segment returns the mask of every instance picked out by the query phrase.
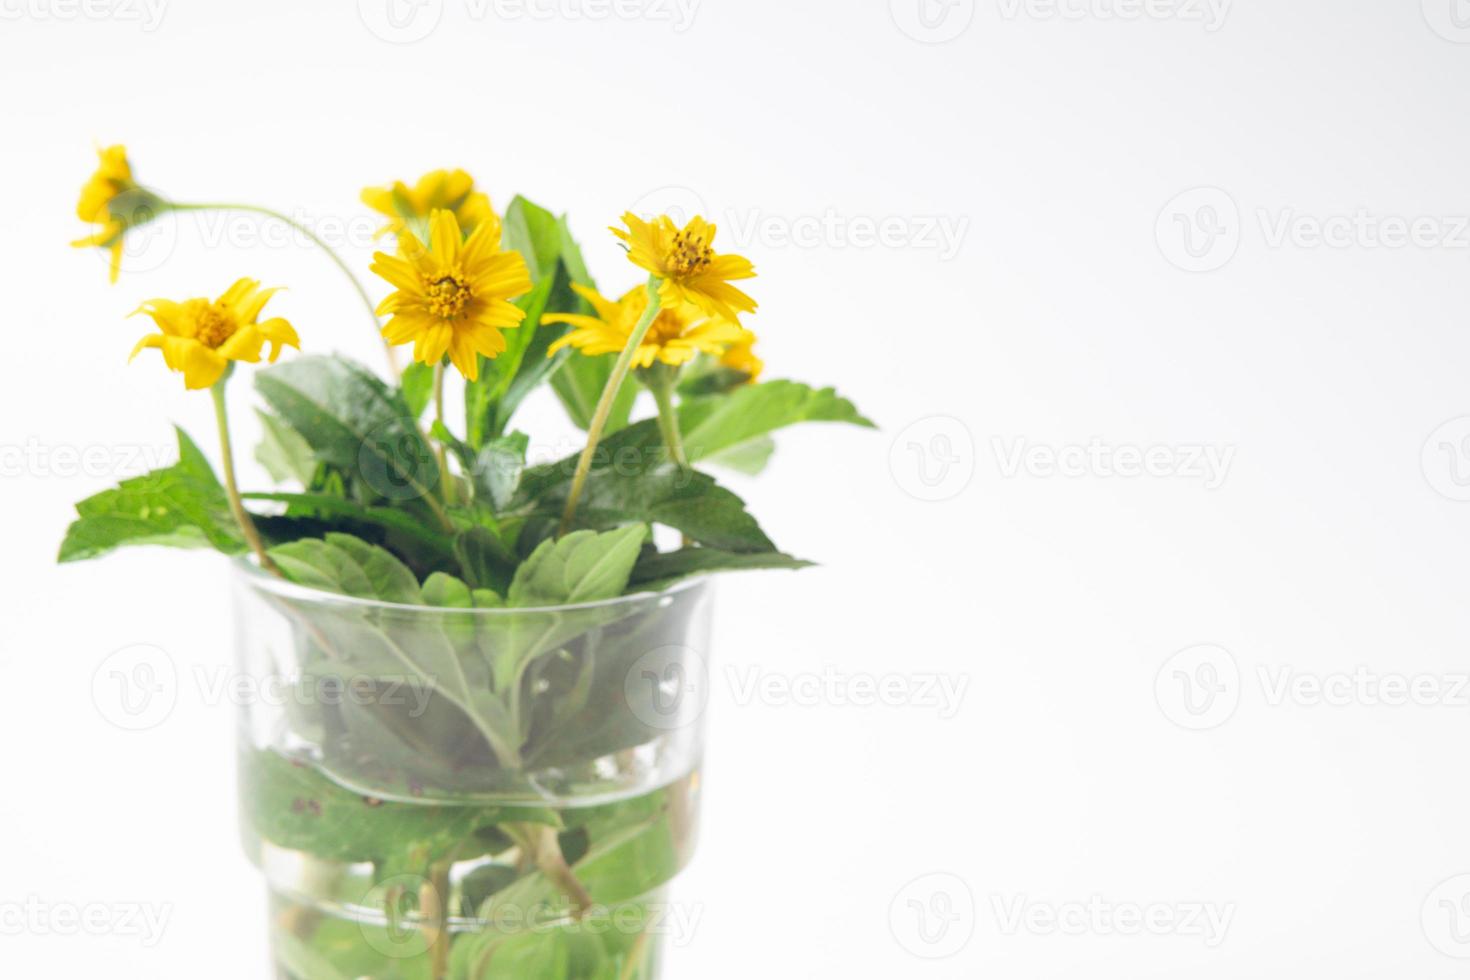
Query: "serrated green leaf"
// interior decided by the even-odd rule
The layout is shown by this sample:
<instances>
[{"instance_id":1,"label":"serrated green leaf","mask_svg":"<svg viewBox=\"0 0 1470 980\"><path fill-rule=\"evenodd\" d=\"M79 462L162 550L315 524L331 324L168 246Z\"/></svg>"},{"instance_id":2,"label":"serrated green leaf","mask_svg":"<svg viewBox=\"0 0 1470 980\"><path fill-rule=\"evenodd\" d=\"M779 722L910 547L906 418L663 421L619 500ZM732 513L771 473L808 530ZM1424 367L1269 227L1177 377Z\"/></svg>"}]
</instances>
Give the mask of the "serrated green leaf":
<instances>
[{"instance_id":1,"label":"serrated green leaf","mask_svg":"<svg viewBox=\"0 0 1470 980\"><path fill-rule=\"evenodd\" d=\"M182 429L176 429L180 459L175 465L124 481L117 487L89 497L76 505L78 519L70 525L57 558L61 562L89 559L122 547L153 544L185 548L211 547L229 554L241 554L247 547L231 513L227 496L204 455Z\"/></svg>"},{"instance_id":2,"label":"serrated green leaf","mask_svg":"<svg viewBox=\"0 0 1470 980\"><path fill-rule=\"evenodd\" d=\"M467 609L474 608L475 604L471 589L461 580L445 573L436 573L426 579L421 590L424 603L437 608L448 608Z\"/></svg>"},{"instance_id":3,"label":"serrated green leaf","mask_svg":"<svg viewBox=\"0 0 1470 980\"><path fill-rule=\"evenodd\" d=\"M415 417L402 397L365 368L339 357L301 357L255 373L256 387L278 414L309 443L320 461L338 469L372 494L403 502L429 497L440 478L434 453L416 426Z\"/></svg>"},{"instance_id":4,"label":"serrated green leaf","mask_svg":"<svg viewBox=\"0 0 1470 980\"><path fill-rule=\"evenodd\" d=\"M630 577L629 588L658 592L681 580L695 575L727 571L778 569L795 570L810 567L814 564L779 552L749 553L737 553L708 548L687 548L665 553L646 553L641 556Z\"/></svg>"},{"instance_id":5,"label":"serrated green leaf","mask_svg":"<svg viewBox=\"0 0 1470 980\"><path fill-rule=\"evenodd\" d=\"M677 409L686 452L691 461L710 459L781 428L803 422L841 422L872 428L873 423L861 415L851 402L837 395L833 388L817 389L797 382L779 380L740 387L721 395L684 400Z\"/></svg>"},{"instance_id":6,"label":"serrated green leaf","mask_svg":"<svg viewBox=\"0 0 1470 980\"><path fill-rule=\"evenodd\" d=\"M509 605L521 607L547 606L593 602L618 596L623 593L649 530L643 525L634 525L600 534L590 531L574 532L560 539L544 541L517 571L507 596Z\"/></svg>"},{"instance_id":7,"label":"serrated green leaf","mask_svg":"<svg viewBox=\"0 0 1470 980\"><path fill-rule=\"evenodd\" d=\"M257 409L256 413L262 425L262 439L255 449L255 456L276 483L286 483L294 480L304 488L311 485L317 468L317 462L310 447L302 437L281 420L270 413Z\"/></svg>"}]
</instances>

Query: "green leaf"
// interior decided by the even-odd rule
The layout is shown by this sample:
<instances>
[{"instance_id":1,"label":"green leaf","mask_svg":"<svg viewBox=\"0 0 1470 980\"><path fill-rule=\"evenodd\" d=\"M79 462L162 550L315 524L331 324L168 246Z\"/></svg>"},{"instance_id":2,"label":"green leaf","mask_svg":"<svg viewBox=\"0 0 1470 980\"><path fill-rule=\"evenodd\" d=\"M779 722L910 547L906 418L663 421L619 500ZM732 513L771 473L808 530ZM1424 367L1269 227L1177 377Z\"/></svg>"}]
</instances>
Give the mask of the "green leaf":
<instances>
[{"instance_id":1,"label":"green leaf","mask_svg":"<svg viewBox=\"0 0 1470 980\"><path fill-rule=\"evenodd\" d=\"M524 607L584 603L617 597L623 593L649 530L642 524L600 534L590 531L574 532L560 539L544 541L517 571L507 596L510 605Z\"/></svg>"},{"instance_id":2,"label":"green leaf","mask_svg":"<svg viewBox=\"0 0 1470 980\"><path fill-rule=\"evenodd\" d=\"M493 531L486 527L476 526L460 532L454 543L454 553L466 580L472 587L502 590L507 586L518 562L517 558Z\"/></svg>"},{"instance_id":3,"label":"green leaf","mask_svg":"<svg viewBox=\"0 0 1470 980\"><path fill-rule=\"evenodd\" d=\"M310 486L317 470L317 462L312 453L311 448L301 436L274 415L257 409L256 413L262 424L263 436L255 451L255 456L276 483L285 483L294 480L304 487Z\"/></svg>"},{"instance_id":4,"label":"green leaf","mask_svg":"<svg viewBox=\"0 0 1470 980\"><path fill-rule=\"evenodd\" d=\"M185 548L211 547L229 554L241 554L247 547L231 513L228 498L204 455L182 429L176 429L179 446L179 460L175 465L124 481L117 487L90 497L75 505L79 518L70 525L57 558L62 563L101 556L119 547L151 544Z\"/></svg>"},{"instance_id":5,"label":"green leaf","mask_svg":"<svg viewBox=\"0 0 1470 980\"><path fill-rule=\"evenodd\" d=\"M337 357L300 357L255 374L256 387L281 417L307 441L319 460L355 478L354 483L368 487L376 495L400 502L429 497L440 476L434 453L417 428L414 415L402 396L361 366Z\"/></svg>"},{"instance_id":6,"label":"green leaf","mask_svg":"<svg viewBox=\"0 0 1470 980\"><path fill-rule=\"evenodd\" d=\"M678 551L663 553L645 553L639 560L630 577L629 588L651 591L659 591L685 578L696 575L715 572L766 569L784 569L795 570L813 566L814 564L779 552L749 553L737 553L708 548L686 548Z\"/></svg>"},{"instance_id":7,"label":"green leaf","mask_svg":"<svg viewBox=\"0 0 1470 980\"><path fill-rule=\"evenodd\" d=\"M400 390L403 400L414 418L420 418L427 408L433 393L434 367L426 363L415 361L406 367L400 379Z\"/></svg>"},{"instance_id":8,"label":"green leaf","mask_svg":"<svg viewBox=\"0 0 1470 980\"><path fill-rule=\"evenodd\" d=\"M354 597L406 604L422 604L422 596L414 574L388 551L347 534L329 533L324 540L305 539L271 548L269 554L287 577L298 584Z\"/></svg>"},{"instance_id":9,"label":"green leaf","mask_svg":"<svg viewBox=\"0 0 1470 980\"><path fill-rule=\"evenodd\" d=\"M529 445L529 435L517 432L488 441L473 461L470 475L478 495L489 502L496 513L504 510L513 498L524 469Z\"/></svg>"},{"instance_id":10,"label":"green leaf","mask_svg":"<svg viewBox=\"0 0 1470 980\"><path fill-rule=\"evenodd\" d=\"M344 498L325 494L261 493L241 494L244 500L282 503L287 505L287 515L293 517L334 518L402 533L415 538L437 551L448 552L452 546L452 539L446 535L426 526L408 513L385 507L369 507Z\"/></svg>"},{"instance_id":11,"label":"green leaf","mask_svg":"<svg viewBox=\"0 0 1470 980\"><path fill-rule=\"evenodd\" d=\"M677 529L700 544L735 552L760 552L776 550L738 496L718 485L709 475L680 468L669 460L654 422L650 420L633 425L601 442L574 519L578 528L604 529L636 522L661 524ZM578 459L574 457L525 471L513 507L542 519L539 527L528 527L528 533L550 533L547 524L561 516Z\"/></svg>"},{"instance_id":12,"label":"green leaf","mask_svg":"<svg viewBox=\"0 0 1470 980\"><path fill-rule=\"evenodd\" d=\"M702 461L713 466L717 466L750 476L760 475L768 464L776 449L776 442L768 435L758 437L705 457Z\"/></svg>"},{"instance_id":13,"label":"green leaf","mask_svg":"<svg viewBox=\"0 0 1470 980\"><path fill-rule=\"evenodd\" d=\"M475 604L471 589L461 580L444 573L433 573L422 585L422 597L425 604L434 607L468 609L474 608Z\"/></svg>"},{"instance_id":14,"label":"green leaf","mask_svg":"<svg viewBox=\"0 0 1470 980\"><path fill-rule=\"evenodd\" d=\"M872 428L873 423L861 415L849 400L839 397L832 388L818 389L793 381L773 381L741 387L722 395L685 400L679 407L680 428L690 461L713 459L781 428L802 422L842 422Z\"/></svg>"}]
</instances>

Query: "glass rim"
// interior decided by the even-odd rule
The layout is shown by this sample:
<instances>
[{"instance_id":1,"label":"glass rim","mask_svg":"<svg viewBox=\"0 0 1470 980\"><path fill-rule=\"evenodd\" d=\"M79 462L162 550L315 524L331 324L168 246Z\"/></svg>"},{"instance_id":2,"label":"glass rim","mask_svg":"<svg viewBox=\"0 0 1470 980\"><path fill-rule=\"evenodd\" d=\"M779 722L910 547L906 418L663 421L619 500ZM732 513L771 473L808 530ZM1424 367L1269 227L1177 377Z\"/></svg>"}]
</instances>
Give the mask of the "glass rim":
<instances>
[{"instance_id":1,"label":"glass rim","mask_svg":"<svg viewBox=\"0 0 1470 980\"><path fill-rule=\"evenodd\" d=\"M635 592L609 599L557 605L478 608L458 608L400 603L341 594L298 584L265 572L250 555L240 555L231 560L231 566L239 577L254 589L284 598L304 600L323 607L340 607L364 610L373 609L426 616L440 615L497 617L530 614L544 614L616 607L674 598L703 586L713 579L711 574L694 575L663 590Z\"/></svg>"}]
</instances>

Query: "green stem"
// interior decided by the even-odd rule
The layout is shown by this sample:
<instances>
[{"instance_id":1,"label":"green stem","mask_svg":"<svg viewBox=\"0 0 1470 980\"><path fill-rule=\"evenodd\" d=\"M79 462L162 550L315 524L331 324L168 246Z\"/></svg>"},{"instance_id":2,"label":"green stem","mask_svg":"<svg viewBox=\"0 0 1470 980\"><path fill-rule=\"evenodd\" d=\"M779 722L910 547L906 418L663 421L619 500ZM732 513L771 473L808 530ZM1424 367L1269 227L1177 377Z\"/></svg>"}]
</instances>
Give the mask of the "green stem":
<instances>
[{"instance_id":1,"label":"green stem","mask_svg":"<svg viewBox=\"0 0 1470 980\"><path fill-rule=\"evenodd\" d=\"M441 474L444 501L447 506L454 506L457 497L453 474L449 468L447 446L441 441L436 440L434 444ZM445 405L444 394L445 368L442 360L434 366L433 390L436 420L441 428L447 428L445 420Z\"/></svg>"},{"instance_id":2,"label":"green stem","mask_svg":"<svg viewBox=\"0 0 1470 980\"><path fill-rule=\"evenodd\" d=\"M588 430L588 441L578 461L558 533L559 537L565 535L571 528L579 500L585 486L597 448L619 391L628 373L637 350L660 311L661 299L659 291L660 281L657 276L652 276L647 287L649 299L646 311L635 327L617 361L603 391Z\"/></svg>"},{"instance_id":3,"label":"green stem","mask_svg":"<svg viewBox=\"0 0 1470 980\"><path fill-rule=\"evenodd\" d=\"M647 383L657 406L658 422L665 446L674 462L683 470L688 471L690 467L684 447L677 414L673 401L673 394L677 380L677 369L665 369L664 365L659 365L647 374Z\"/></svg>"},{"instance_id":4,"label":"green stem","mask_svg":"<svg viewBox=\"0 0 1470 980\"><path fill-rule=\"evenodd\" d=\"M223 471L227 493L232 513L240 527L246 541L258 557L263 569L281 576L280 570L267 554L263 541L251 517L244 507L237 484L225 397L225 379L221 379L211 389L223 459Z\"/></svg>"},{"instance_id":5,"label":"green stem","mask_svg":"<svg viewBox=\"0 0 1470 980\"><path fill-rule=\"evenodd\" d=\"M312 243L324 251L349 280L370 315L374 333L383 341L390 367L395 377L400 374L396 351L381 335L381 323L374 304L365 287L338 252L306 226L282 213L262 206L234 203L210 203L182 204L170 202L167 206L171 210L183 212L232 211L259 214L282 222L304 234Z\"/></svg>"}]
</instances>

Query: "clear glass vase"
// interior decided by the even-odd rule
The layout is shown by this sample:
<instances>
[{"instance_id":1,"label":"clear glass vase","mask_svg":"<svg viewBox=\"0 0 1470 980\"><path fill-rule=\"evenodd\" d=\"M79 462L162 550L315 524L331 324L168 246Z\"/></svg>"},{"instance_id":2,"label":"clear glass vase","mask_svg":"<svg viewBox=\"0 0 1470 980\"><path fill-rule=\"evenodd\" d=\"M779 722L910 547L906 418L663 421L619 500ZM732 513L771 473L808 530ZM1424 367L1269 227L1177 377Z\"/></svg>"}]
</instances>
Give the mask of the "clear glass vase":
<instances>
[{"instance_id":1,"label":"clear glass vase","mask_svg":"<svg viewBox=\"0 0 1470 980\"><path fill-rule=\"evenodd\" d=\"M696 838L711 593L708 582L692 581L663 593L546 609L439 609L360 600L286 584L241 561L234 573L238 662L250 693L241 716L239 758L242 840L269 887L271 942L278 977L293 980L499 980L649 980L658 976L663 946L698 918L669 899L669 883L689 860Z\"/></svg>"}]
</instances>

